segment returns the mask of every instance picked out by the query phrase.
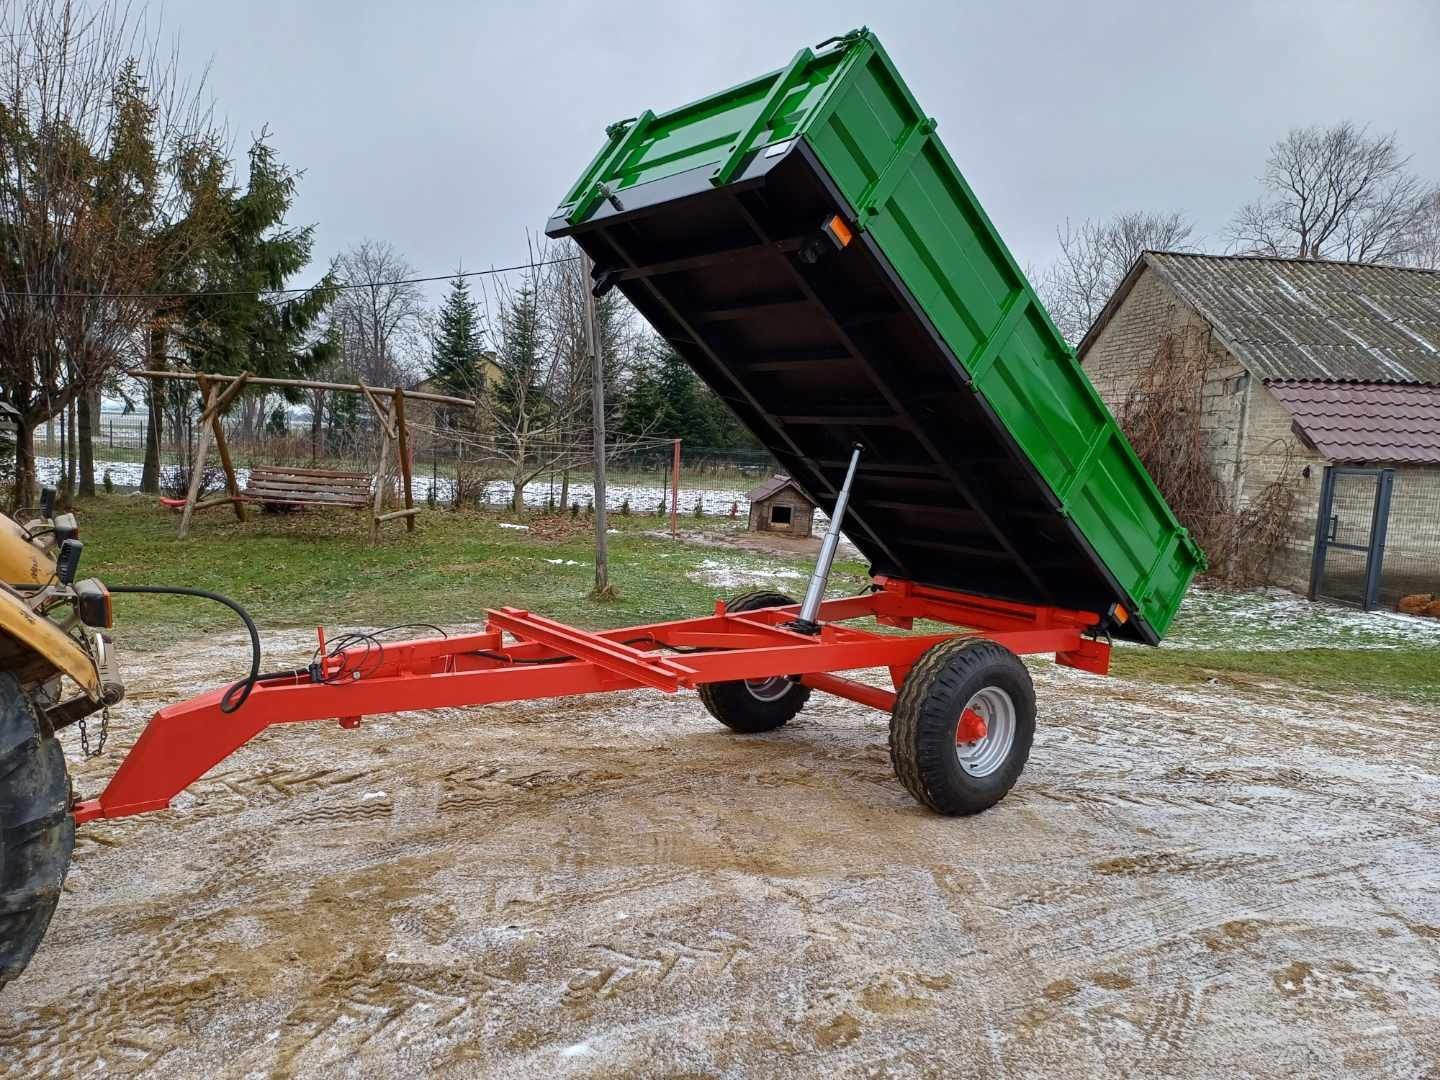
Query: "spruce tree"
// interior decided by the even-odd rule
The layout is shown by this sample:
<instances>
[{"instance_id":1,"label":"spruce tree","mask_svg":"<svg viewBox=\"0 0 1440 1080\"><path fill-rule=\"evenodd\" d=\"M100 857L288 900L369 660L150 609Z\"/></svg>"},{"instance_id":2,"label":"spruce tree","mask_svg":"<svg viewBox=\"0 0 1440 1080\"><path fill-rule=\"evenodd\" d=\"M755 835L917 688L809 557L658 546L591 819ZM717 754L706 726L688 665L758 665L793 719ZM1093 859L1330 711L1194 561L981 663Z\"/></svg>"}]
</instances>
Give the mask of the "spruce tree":
<instances>
[{"instance_id":1,"label":"spruce tree","mask_svg":"<svg viewBox=\"0 0 1440 1080\"><path fill-rule=\"evenodd\" d=\"M471 297L467 281L458 276L450 282L450 289L439 312L438 333L433 351L427 365L428 373L438 392L459 397L474 397L484 390L483 382L482 351L480 346L478 306Z\"/></svg>"},{"instance_id":2,"label":"spruce tree","mask_svg":"<svg viewBox=\"0 0 1440 1080\"><path fill-rule=\"evenodd\" d=\"M501 385L497 387L495 397L507 422L514 422L522 412L529 415L531 427L536 426L543 411L541 379L541 331L538 298L532 284L527 280L519 287L502 312L502 342L496 360L502 374Z\"/></svg>"},{"instance_id":3,"label":"spruce tree","mask_svg":"<svg viewBox=\"0 0 1440 1080\"><path fill-rule=\"evenodd\" d=\"M279 161L262 132L249 150L249 176L246 188L227 187L221 194L224 222L220 241L206 257L200 294L185 297L175 338L196 370L226 373L245 371L261 376L299 378L310 374L333 357L334 344L316 333L320 318L337 293L331 272L305 292L273 295L310 263L314 227L290 227L284 219L294 199L298 174Z\"/></svg>"}]
</instances>

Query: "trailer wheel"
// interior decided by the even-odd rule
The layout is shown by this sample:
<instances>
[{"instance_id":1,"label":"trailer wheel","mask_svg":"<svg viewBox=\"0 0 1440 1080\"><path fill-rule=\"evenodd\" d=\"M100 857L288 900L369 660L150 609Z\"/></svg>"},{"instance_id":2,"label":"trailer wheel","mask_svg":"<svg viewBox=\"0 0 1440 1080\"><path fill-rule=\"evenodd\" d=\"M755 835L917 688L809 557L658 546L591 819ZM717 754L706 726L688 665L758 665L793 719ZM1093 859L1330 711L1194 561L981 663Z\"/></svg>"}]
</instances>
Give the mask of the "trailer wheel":
<instances>
[{"instance_id":1,"label":"trailer wheel","mask_svg":"<svg viewBox=\"0 0 1440 1080\"><path fill-rule=\"evenodd\" d=\"M980 813L1000 801L1017 781L1025 765L1033 741L1036 709L1033 685L1026 667L1014 653L994 642L978 639L954 639L937 644L920 657L903 683L892 714L890 733L891 761L897 776L915 800L938 813L952 816Z\"/></svg>"},{"instance_id":2,"label":"trailer wheel","mask_svg":"<svg viewBox=\"0 0 1440 1080\"><path fill-rule=\"evenodd\" d=\"M789 676L776 676L771 678L702 684L698 689L701 701L713 717L734 731L749 734L778 729L800 712L810 695L810 689ZM726 602L726 610L735 613L796 604L792 598L770 590L756 589L738 595Z\"/></svg>"},{"instance_id":3,"label":"trailer wheel","mask_svg":"<svg viewBox=\"0 0 1440 1080\"><path fill-rule=\"evenodd\" d=\"M12 674L0 672L0 989L24 970L49 925L69 865L74 841L74 822L70 812L70 788L64 755L59 741Z\"/></svg>"}]
</instances>

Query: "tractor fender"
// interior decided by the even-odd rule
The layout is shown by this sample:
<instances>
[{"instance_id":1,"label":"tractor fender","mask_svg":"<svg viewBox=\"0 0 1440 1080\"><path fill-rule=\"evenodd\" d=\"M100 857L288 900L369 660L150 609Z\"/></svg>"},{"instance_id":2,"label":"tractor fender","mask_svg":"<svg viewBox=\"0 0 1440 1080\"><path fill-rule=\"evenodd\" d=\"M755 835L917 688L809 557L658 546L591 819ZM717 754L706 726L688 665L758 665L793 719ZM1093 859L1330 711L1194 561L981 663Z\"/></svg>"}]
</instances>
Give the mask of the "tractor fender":
<instances>
[{"instance_id":1,"label":"tractor fender","mask_svg":"<svg viewBox=\"0 0 1440 1080\"><path fill-rule=\"evenodd\" d=\"M93 700L100 700L103 694L100 675L92 658L80 643L69 636L53 621L32 611L15 591L0 585L0 670L11 671L22 685L40 682L58 673L68 676Z\"/></svg>"},{"instance_id":2,"label":"tractor fender","mask_svg":"<svg viewBox=\"0 0 1440 1080\"><path fill-rule=\"evenodd\" d=\"M36 542L32 541L24 528L8 516L0 514L0 581L14 585L42 585L51 580L56 570L54 559Z\"/></svg>"}]
</instances>

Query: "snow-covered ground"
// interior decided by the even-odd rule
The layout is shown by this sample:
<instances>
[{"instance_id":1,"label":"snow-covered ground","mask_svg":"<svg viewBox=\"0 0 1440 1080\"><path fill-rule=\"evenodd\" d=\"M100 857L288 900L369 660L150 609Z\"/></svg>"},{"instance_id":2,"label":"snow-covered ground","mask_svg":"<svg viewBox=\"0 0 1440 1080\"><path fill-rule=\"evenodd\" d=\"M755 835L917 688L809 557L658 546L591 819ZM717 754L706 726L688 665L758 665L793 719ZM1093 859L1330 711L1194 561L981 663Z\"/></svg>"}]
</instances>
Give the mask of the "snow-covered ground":
<instances>
[{"instance_id":1,"label":"snow-covered ground","mask_svg":"<svg viewBox=\"0 0 1440 1080\"><path fill-rule=\"evenodd\" d=\"M326 723L283 725L255 739L176 799L174 810L81 826L63 899L31 968L0 995L0 1077L400 1076L592 1079L623 1076L1044 1077L1434 1077L1440 1049L1440 741L1431 707L1360 695L1297 695L1291 687L1159 684L1093 676L1040 661L1031 667L1042 712L1026 770L1006 800L980 817L945 819L921 810L892 775L886 714L817 692L796 719L770 734L738 737L713 721L693 694L621 693L371 718L351 732ZM214 686L244 654L243 634L181 640L130 664L131 693L114 711L106 756L82 762L74 729L63 734L79 792L95 794L155 708ZM308 656L312 632L297 628L266 635L275 656ZM1235 625L1248 644L1269 636L1243 617Z\"/></svg>"},{"instance_id":2,"label":"snow-covered ground","mask_svg":"<svg viewBox=\"0 0 1440 1080\"><path fill-rule=\"evenodd\" d=\"M1421 645L1440 645L1440 620L1405 615L1390 611L1363 611L1325 603L1313 603L1287 590L1269 589L1244 592L1226 592L1193 587L1185 598L1165 644L1183 648L1216 649L1281 650L1309 648L1382 649Z\"/></svg>"},{"instance_id":3,"label":"snow-covered ground","mask_svg":"<svg viewBox=\"0 0 1440 1080\"><path fill-rule=\"evenodd\" d=\"M738 488L688 489L682 487L679 499L679 513L693 515L697 499L701 502L705 516L722 516L730 514L733 506L738 514L744 514L748 505L746 491ZM658 484L619 484L607 483L606 506L617 511L628 501L631 511L637 514L652 513L663 499L668 512L670 492ZM114 485L123 488L138 488L143 467L137 462L96 459L97 479L108 472ZM453 498L454 487L451 479L420 474L414 477L413 495L417 502L424 503L430 499L432 488L436 502L446 504ZM558 503L560 495L559 483L552 486L548 479L534 481L525 490L525 505L537 508L545 507L553 497ZM484 500L493 505L504 505L510 501L513 487L508 481L496 480L486 484ZM583 508L593 503L594 490L591 482L571 480L568 499ZM37 456L37 474L42 482L57 483L60 473L59 458ZM181 469L175 465L162 466L162 484L172 486ZM242 487L248 482L249 470L242 467L235 471Z\"/></svg>"},{"instance_id":4,"label":"snow-covered ground","mask_svg":"<svg viewBox=\"0 0 1440 1080\"><path fill-rule=\"evenodd\" d=\"M706 559L686 575L694 582L722 588L739 588L770 584L785 580L799 580L805 576L795 569L774 568L756 560L727 559Z\"/></svg>"}]
</instances>

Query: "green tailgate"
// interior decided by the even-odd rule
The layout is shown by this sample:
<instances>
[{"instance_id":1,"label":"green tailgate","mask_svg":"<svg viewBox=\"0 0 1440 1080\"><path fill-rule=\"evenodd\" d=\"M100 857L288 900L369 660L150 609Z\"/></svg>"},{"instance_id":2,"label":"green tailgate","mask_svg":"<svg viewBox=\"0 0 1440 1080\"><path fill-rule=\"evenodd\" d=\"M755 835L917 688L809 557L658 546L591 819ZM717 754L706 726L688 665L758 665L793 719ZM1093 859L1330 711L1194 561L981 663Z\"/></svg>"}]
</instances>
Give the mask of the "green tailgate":
<instances>
[{"instance_id":1,"label":"green tailgate","mask_svg":"<svg viewBox=\"0 0 1440 1080\"><path fill-rule=\"evenodd\" d=\"M632 189L654 184L656 191L700 175L713 187L743 183L771 158L788 153L803 140L849 206L844 209L858 231L868 232L911 296L1058 503L1139 615L1157 640L1167 629L1193 576L1204 567L1204 556L1173 514L1051 320L938 137L873 33L861 30L797 54L786 68L659 116L647 112L635 120L611 126L608 143L567 195L556 215L576 227L607 202L622 211Z\"/></svg>"}]
</instances>

